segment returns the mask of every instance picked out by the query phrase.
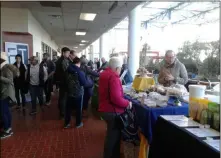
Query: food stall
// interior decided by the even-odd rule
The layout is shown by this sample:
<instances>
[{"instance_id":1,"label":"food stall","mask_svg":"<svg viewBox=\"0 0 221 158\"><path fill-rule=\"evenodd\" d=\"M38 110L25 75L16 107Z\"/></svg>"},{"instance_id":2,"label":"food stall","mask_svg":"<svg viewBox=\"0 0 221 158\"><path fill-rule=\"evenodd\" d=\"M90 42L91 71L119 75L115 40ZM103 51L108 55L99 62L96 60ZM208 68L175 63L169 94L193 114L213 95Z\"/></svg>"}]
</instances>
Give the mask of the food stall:
<instances>
[{"instance_id":1,"label":"food stall","mask_svg":"<svg viewBox=\"0 0 221 158\"><path fill-rule=\"evenodd\" d=\"M207 124L214 129L219 130L219 115L217 111L219 111L219 103L215 103L208 99L207 95L204 95L206 88L200 91L190 87L190 94L183 85L176 84L169 87L164 87L161 85L155 84L155 79L149 74L145 75L143 74L147 72L143 68L138 70L139 74L136 76L134 81L132 85L127 85L123 87L125 98L129 100L133 103L133 107L135 108L138 121L141 131L141 140L140 147L139 158L144 158L148 157L148 152L149 148L153 140L154 130L158 119L163 115L175 115L190 116L191 120L195 120L204 125ZM195 95L201 97L201 99L193 96ZM189 109L189 102L192 105ZM213 123L210 121L213 117Z\"/></svg>"}]
</instances>

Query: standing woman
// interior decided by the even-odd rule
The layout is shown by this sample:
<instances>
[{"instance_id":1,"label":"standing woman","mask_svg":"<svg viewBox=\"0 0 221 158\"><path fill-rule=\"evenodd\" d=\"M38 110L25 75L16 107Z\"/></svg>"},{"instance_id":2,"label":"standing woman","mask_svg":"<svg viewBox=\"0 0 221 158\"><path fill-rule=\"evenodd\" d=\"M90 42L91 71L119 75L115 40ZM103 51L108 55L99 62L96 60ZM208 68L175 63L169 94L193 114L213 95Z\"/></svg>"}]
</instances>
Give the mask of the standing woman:
<instances>
[{"instance_id":1,"label":"standing woman","mask_svg":"<svg viewBox=\"0 0 221 158\"><path fill-rule=\"evenodd\" d=\"M90 99L93 94L93 89L94 83L93 78L95 77L99 77L99 73L96 72L89 68L87 65L88 64L86 59L84 58L82 58L81 61L81 69L85 74L86 82L86 86L85 84L84 89L83 106L83 116L86 116L87 115L87 111L89 102Z\"/></svg>"},{"instance_id":2,"label":"standing woman","mask_svg":"<svg viewBox=\"0 0 221 158\"><path fill-rule=\"evenodd\" d=\"M109 62L109 67L103 71L100 75L99 82L99 108L98 110L101 114L101 116L105 121L107 125L107 129L105 141L104 146L104 154L103 158L120 158L120 149L121 133L121 129L118 128L116 121L116 116L124 112L126 108L130 108L133 106L132 105L128 100L124 99L123 90L119 75L120 75L122 64L122 62L119 57L112 57Z\"/></svg>"},{"instance_id":3,"label":"standing woman","mask_svg":"<svg viewBox=\"0 0 221 158\"><path fill-rule=\"evenodd\" d=\"M1 119L3 122L4 131L1 134L1 139L3 139L9 137L13 134L11 126L11 119L12 121L11 114L9 108L9 102L10 100L14 102L16 102L14 86L13 79L17 76L19 76L19 71L14 65L8 64L6 62L8 57L7 56L5 52L1 52L0 57L1 55L0 66L1 73L0 84L0 88L1 92L0 97L1 117Z\"/></svg>"},{"instance_id":4,"label":"standing woman","mask_svg":"<svg viewBox=\"0 0 221 158\"><path fill-rule=\"evenodd\" d=\"M13 64L19 69L20 75L21 76L15 77L14 81L15 93L15 94L17 102L17 106L16 108L18 111L21 107L20 106L21 101L20 103L20 96L21 94L22 102L22 107L24 110L26 102L26 101L24 89L25 85L25 79L26 69L27 69L25 65L26 64L23 64L22 60L22 56L19 54L18 54L15 56L16 62Z\"/></svg>"},{"instance_id":5,"label":"standing woman","mask_svg":"<svg viewBox=\"0 0 221 158\"><path fill-rule=\"evenodd\" d=\"M73 60L73 64L69 64L66 74L67 76L67 93L68 97L67 100L67 104L65 108L65 123L64 128L69 128L71 127L70 123L71 119L71 113L74 107L76 110L76 128L79 128L83 126L82 117L82 105L84 92L84 88L86 81L84 73L80 68L80 59L77 57L76 56Z\"/></svg>"}]
</instances>

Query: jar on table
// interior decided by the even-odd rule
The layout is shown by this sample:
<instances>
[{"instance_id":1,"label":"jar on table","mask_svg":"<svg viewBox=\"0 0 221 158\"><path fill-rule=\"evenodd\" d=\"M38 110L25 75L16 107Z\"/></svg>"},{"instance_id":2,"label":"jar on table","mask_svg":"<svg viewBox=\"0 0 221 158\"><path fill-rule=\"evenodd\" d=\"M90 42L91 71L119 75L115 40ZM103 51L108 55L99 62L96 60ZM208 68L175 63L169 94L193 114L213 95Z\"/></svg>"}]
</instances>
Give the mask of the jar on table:
<instances>
[{"instance_id":1,"label":"jar on table","mask_svg":"<svg viewBox=\"0 0 221 158\"><path fill-rule=\"evenodd\" d=\"M211 127L212 123L212 112L207 109L205 109L201 112L200 123L203 125L210 125Z\"/></svg>"},{"instance_id":2,"label":"jar on table","mask_svg":"<svg viewBox=\"0 0 221 158\"><path fill-rule=\"evenodd\" d=\"M212 126L215 130L219 130L220 128L220 114L218 113L213 113L213 126Z\"/></svg>"}]
</instances>

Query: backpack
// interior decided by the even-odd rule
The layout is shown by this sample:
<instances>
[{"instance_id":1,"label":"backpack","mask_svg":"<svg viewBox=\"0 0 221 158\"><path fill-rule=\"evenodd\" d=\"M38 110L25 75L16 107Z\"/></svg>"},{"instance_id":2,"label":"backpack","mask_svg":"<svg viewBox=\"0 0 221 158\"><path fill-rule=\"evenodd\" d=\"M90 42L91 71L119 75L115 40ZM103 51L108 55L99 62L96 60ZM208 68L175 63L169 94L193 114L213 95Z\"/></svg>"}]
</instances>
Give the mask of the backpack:
<instances>
[{"instance_id":1,"label":"backpack","mask_svg":"<svg viewBox=\"0 0 221 158\"><path fill-rule=\"evenodd\" d=\"M71 73L67 72L67 86L68 84L67 88L68 96L73 97L78 97L82 95L83 95L84 91L83 92L83 87L81 86L78 78L78 74L77 72L75 73Z\"/></svg>"}]
</instances>

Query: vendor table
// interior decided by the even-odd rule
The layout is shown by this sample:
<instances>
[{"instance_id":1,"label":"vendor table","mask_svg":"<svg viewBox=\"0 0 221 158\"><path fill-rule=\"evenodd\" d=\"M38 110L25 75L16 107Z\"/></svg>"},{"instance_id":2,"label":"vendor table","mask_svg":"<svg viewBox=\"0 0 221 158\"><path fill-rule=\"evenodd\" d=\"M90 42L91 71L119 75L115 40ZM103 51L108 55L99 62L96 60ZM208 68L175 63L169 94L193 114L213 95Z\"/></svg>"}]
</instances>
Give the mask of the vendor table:
<instances>
[{"instance_id":1,"label":"vendor table","mask_svg":"<svg viewBox=\"0 0 221 158\"><path fill-rule=\"evenodd\" d=\"M172 106L172 104L174 100L172 99L171 98L168 102L168 106L166 107L162 107L150 108L146 106L141 105L141 103L137 100L133 99L129 96L125 96L126 99L130 100L135 108L139 126L140 126L142 132L146 138L148 142L148 144L150 144L152 140L152 132L157 120L160 115L183 115L187 116L188 114L188 104L183 102L182 101L182 106L178 107L179 106Z\"/></svg>"},{"instance_id":2,"label":"vendor table","mask_svg":"<svg viewBox=\"0 0 221 158\"><path fill-rule=\"evenodd\" d=\"M154 78L152 77L140 77L136 76L133 82L133 88L138 91L143 91L149 88L151 88L149 87L155 84Z\"/></svg>"},{"instance_id":3,"label":"vendor table","mask_svg":"<svg viewBox=\"0 0 221 158\"><path fill-rule=\"evenodd\" d=\"M166 120L161 117L159 117L156 124L153 135L153 140L150 147L149 154L149 158L161 158L165 157L172 158L219 158L220 156L220 152L211 147L204 142L202 140L206 138L200 138L192 134L186 130L182 127L177 126L174 124Z\"/></svg>"}]
</instances>

